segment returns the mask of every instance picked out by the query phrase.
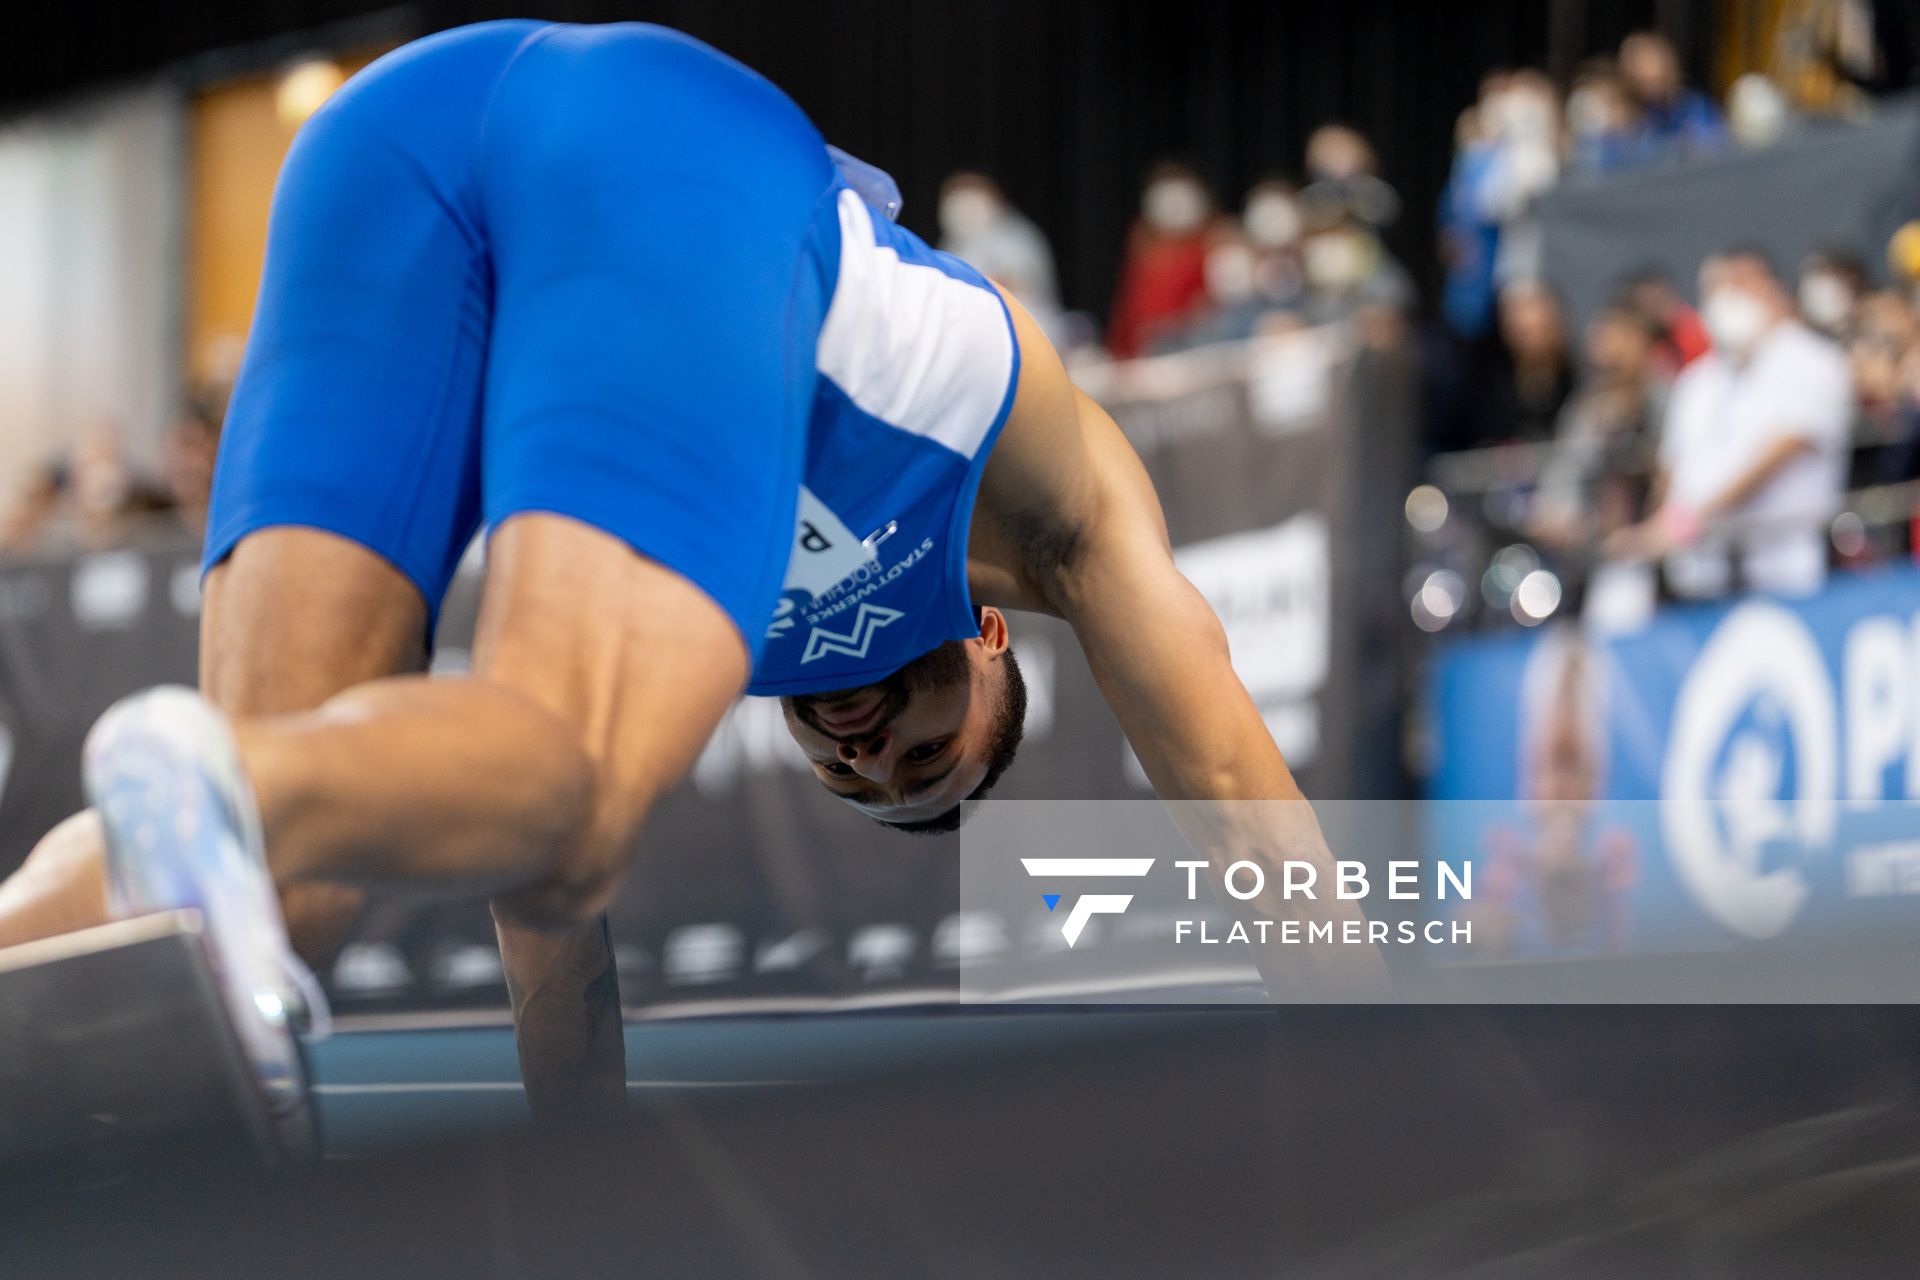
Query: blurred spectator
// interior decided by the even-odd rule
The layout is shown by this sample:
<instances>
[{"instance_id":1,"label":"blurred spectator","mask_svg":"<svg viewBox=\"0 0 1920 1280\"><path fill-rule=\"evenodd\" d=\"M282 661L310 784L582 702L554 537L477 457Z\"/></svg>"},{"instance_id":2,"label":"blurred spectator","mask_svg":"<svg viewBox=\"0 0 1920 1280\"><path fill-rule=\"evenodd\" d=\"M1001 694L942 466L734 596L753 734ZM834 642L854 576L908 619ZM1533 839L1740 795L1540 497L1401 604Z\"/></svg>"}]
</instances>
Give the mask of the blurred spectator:
<instances>
[{"instance_id":1,"label":"blurred spectator","mask_svg":"<svg viewBox=\"0 0 1920 1280\"><path fill-rule=\"evenodd\" d=\"M1735 142L1745 149L1758 149L1773 145L1787 134L1793 123L1792 109L1785 96L1771 79L1759 73L1748 73L1739 77L1730 88L1728 95L1728 128Z\"/></svg>"},{"instance_id":2,"label":"blurred spectator","mask_svg":"<svg viewBox=\"0 0 1920 1280\"><path fill-rule=\"evenodd\" d=\"M39 549L53 540L53 532L61 517L67 486L67 473L64 464L48 464L35 470L0 522L0 553L11 555L27 554Z\"/></svg>"},{"instance_id":3,"label":"blurred spectator","mask_svg":"<svg viewBox=\"0 0 1920 1280\"><path fill-rule=\"evenodd\" d=\"M1357 321L1366 326L1388 315L1396 319L1410 309L1415 299L1411 278L1367 224L1350 217L1311 227L1301 247L1301 266L1305 290L1302 315L1310 325Z\"/></svg>"},{"instance_id":4,"label":"blurred spectator","mask_svg":"<svg viewBox=\"0 0 1920 1280\"><path fill-rule=\"evenodd\" d=\"M1593 545L1608 534L1642 519L1653 451L1657 442L1666 388L1654 361L1659 332L1631 302L1621 299L1601 310L1586 327L1584 376L1556 424L1554 441L1535 493L1529 531L1537 540L1563 548Z\"/></svg>"},{"instance_id":5,"label":"blurred spectator","mask_svg":"<svg viewBox=\"0 0 1920 1280\"><path fill-rule=\"evenodd\" d=\"M1616 535L1611 550L1667 557L1667 579L1676 594L1691 597L1721 596L1736 588L1799 594L1818 590L1826 576L1826 527L1841 494L1852 399L1846 361L1839 347L1797 320L1790 298L1762 254L1745 249L1709 259L1701 270L1702 312L1714 349L1687 367L1674 385L1662 435L1655 517ZM1738 525L1716 533L1713 524L1733 517ZM1728 557L1737 551L1738 583Z\"/></svg>"},{"instance_id":6,"label":"blurred spectator","mask_svg":"<svg viewBox=\"0 0 1920 1280\"><path fill-rule=\"evenodd\" d=\"M1255 254L1259 291L1270 307L1285 310L1297 309L1301 305L1304 287L1302 248L1306 227L1297 190L1282 179L1268 179L1254 186L1247 194L1242 209L1242 228Z\"/></svg>"},{"instance_id":7,"label":"blurred spectator","mask_svg":"<svg viewBox=\"0 0 1920 1280\"><path fill-rule=\"evenodd\" d=\"M1728 131L1719 111L1708 96L1684 84L1677 51L1663 35L1643 31L1626 37L1618 54L1621 77L1638 108L1638 134L1645 147L1644 159L1649 161L1716 153L1727 148Z\"/></svg>"},{"instance_id":8,"label":"blurred spectator","mask_svg":"<svg viewBox=\"0 0 1920 1280\"><path fill-rule=\"evenodd\" d=\"M1920 409L1915 400L1920 388L1920 319L1910 298L1894 289L1868 295L1859 302L1847 347L1856 400L1856 417L1853 433L1855 449L1849 483L1853 487L1900 482L1920 475Z\"/></svg>"},{"instance_id":9,"label":"blurred spectator","mask_svg":"<svg viewBox=\"0 0 1920 1280\"><path fill-rule=\"evenodd\" d=\"M1153 353L1161 354L1219 343L1246 340L1260 330L1266 317L1282 309L1263 287L1260 254L1237 226L1221 225L1211 236L1204 265L1206 304L1193 314L1187 323L1153 343Z\"/></svg>"},{"instance_id":10,"label":"blurred spectator","mask_svg":"<svg viewBox=\"0 0 1920 1280\"><path fill-rule=\"evenodd\" d=\"M1802 262L1796 293L1800 317L1809 326L1836 340L1844 340L1852 328L1857 306L1869 287L1868 271L1858 256L1844 249L1827 249L1811 254Z\"/></svg>"},{"instance_id":11,"label":"blurred spectator","mask_svg":"<svg viewBox=\"0 0 1920 1280\"><path fill-rule=\"evenodd\" d=\"M1583 65L1577 73L1566 106L1569 164L1574 171L1583 175L1602 176L1628 171L1639 163L1639 111L1612 61L1598 58Z\"/></svg>"},{"instance_id":12,"label":"blurred spectator","mask_svg":"<svg viewBox=\"0 0 1920 1280\"><path fill-rule=\"evenodd\" d=\"M1499 281L1533 275L1537 247L1526 218L1534 198L1551 186L1559 174L1558 101L1551 82L1539 72L1525 70L1488 76L1483 82L1481 100L1458 124L1456 157L1440 210L1441 252L1447 267L1447 291L1442 308L1451 330L1461 339L1476 339L1488 329Z\"/></svg>"},{"instance_id":13,"label":"blurred spectator","mask_svg":"<svg viewBox=\"0 0 1920 1280\"><path fill-rule=\"evenodd\" d=\"M1205 263L1210 233L1218 217L1211 194L1194 169L1174 162L1162 162L1149 173L1143 192L1140 217L1129 233L1109 326L1108 347L1117 358L1139 355L1150 343L1187 319L1206 299Z\"/></svg>"},{"instance_id":14,"label":"blurred spectator","mask_svg":"<svg viewBox=\"0 0 1920 1280\"><path fill-rule=\"evenodd\" d=\"M1682 298L1669 277L1657 268L1636 275L1628 284L1628 300L1659 334L1654 355L1658 371L1670 381L1685 367L1710 349L1711 342L1699 314Z\"/></svg>"},{"instance_id":15,"label":"blurred spectator","mask_svg":"<svg viewBox=\"0 0 1920 1280\"><path fill-rule=\"evenodd\" d=\"M1391 225L1399 216L1401 202L1397 192L1379 176L1377 156L1365 135L1343 124L1326 124L1312 131L1305 149L1305 166L1308 182L1300 197L1309 210L1318 211L1323 221L1336 216L1350 216L1376 229Z\"/></svg>"},{"instance_id":16,"label":"blurred spectator","mask_svg":"<svg viewBox=\"0 0 1920 1280\"><path fill-rule=\"evenodd\" d=\"M1573 364L1560 303L1546 286L1536 281L1521 281L1504 287L1499 298L1499 344L1483 361L1473 389L1473 444L1484 445L1516 441L1544 442L1554 437L1555 423L1573 391Z\"/></svg>"},{"instance_id":17,"label":"blurred spectator","mask_svg":"<svg viewBox=\"0 0 1920 1280\"><path fill-rule=\"evenodd\" d=\"M962 171L951 175L942 186L938 208L941 237L938 247L963 259L1012 293L1050 334L1056 334L1061 309L1053 251L1041 230L1008 202L998 184L982 174Z\"/></svg>"},{"instance_id":18,"label":"blurred spectator","mask_svg":"<svg viewBox=\"0 0 1920 1280\"><path fill-rule=\"evenodd\" d=\"M1498 246L1499 219L1489 214L1480 195L1496 156L1496 147L1480 105L1463 110L1456 123L1454 160L1438 207L1439 255L1445 274L1440 312L1450 333L1463 342L1473 342L1487 333L1495 302L1494 269Z\"/></svg>"},{"instance_id":19,"label":"blurred spectator","mask_svg":"<svg viewBox=\"0 0 1920 1280\"><path fill-rule=\"evenodd\" d=\"M85 431L72 451L68 468L67 505L72 524L72 535L81 545L95 548L113 545L123 537L124 522L140 496L134 470L127 455L122 434L116 424L102 420Z\"/></svg>"},{"instance_id":20,"label":"blurred spectator","mask_svg":"<svg viewBox=\"0 0 1920 1280\"><path fill-rule=\"evenodd\" d=\"M218 428L210 418L197 409L189 409L170 431L164 443L164 502L184 527L197 533L204 531L218 446Z\"/></svg>"}]
</instances>

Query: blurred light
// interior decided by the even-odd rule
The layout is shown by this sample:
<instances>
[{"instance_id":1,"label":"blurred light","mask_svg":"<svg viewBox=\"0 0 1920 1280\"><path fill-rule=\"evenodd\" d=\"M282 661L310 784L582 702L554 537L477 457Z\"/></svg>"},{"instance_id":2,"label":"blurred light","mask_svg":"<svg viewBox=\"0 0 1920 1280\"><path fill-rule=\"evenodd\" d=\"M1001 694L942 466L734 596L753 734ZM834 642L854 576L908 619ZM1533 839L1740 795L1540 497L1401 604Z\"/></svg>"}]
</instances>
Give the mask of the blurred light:
<instances>
[{"instance_id":1,"label":"blurred light","mask_svg":"<svg viewBox=\"0 0 1920 1280\"><path fill-rule=\"evenodd\" d=\"M317 58L300 62L287 70L282 76L275 94L276 110L283 123L292 128L297 128L316 112L343 83L345 76L341 68L330 60Z\"/></svg>"},{"instance_id":2,"label":"blurred light","mask_svg":"<svg viewBox=\"0 0 1920 1280\"><path fill-rule=\"evenodd\" d=\"M1493 564L1513 569L1522 578L1541 566L1537 553L1531 547L1524 544L1513 544L1504 548L1493 557Z\"/></svg>"},{"instance_id":3,"label":"blurred light","mask_svg":"<svg viewBox=\"0 0 1920 1280\"><path fill-rule=\"evenodd\" d=\"M1486 570L1481 579L1482 594L1489 607L1498 610L1505 610L1524 575L1518 570L1510 566L1494 563Z\"/></svg>"},{"instance_id":4,"label":"blurred light","mask_svg":"<svg viewBox=\"0 0 1920 1280\"><path fill-rule=\"evenodd\" d=\"M1419 589L1412 594L1410 605L1412 619L1417 627L1426 632L1436 632L1446 627L1457 615L1466 602L1467 586L1462 576L1451 570L1441 569L1427 574Z\"/></svg>"},{"instance_id":5,"label":"blurred light","mask_svg":"<svg viewBox=\"0 0 1920 1280\"><path fill-rule=\"evenodd\" d=\"M1451 619L1466 601L1466 586L1460 575L1450 570L1440 570L1429 575L1422 587L1420 595L1429 612L1443 620Z\"/></svg>"},{"instance_id":6,"label":"blurred light","mask_svg":"<svg viewBox=\"0 0 1920 1280\"><path fill-rule=\"evenodd\" d=\"M1531 626L1548 619L1558 608L1562 599L1562 587L1558 578L1548 570L1537 569L1525 575L1514 592L1512 602L1512 615L1524 625Z\"/></svg>"},{"instance_id":7,"label":"blurred light","mask_svg":"<svg viewBox=\"0 0 1920 1280\"><path fill-rule=\"evenodd\" d=\"M1834 519L1830 528L1830 535L1833 547L1843 557L1852 557L1862 554L1867 548L1867 536L1865 524L1858 514L1851 512L1843 512Z\"/></svg>"},{"instance_id":8,"label":"blurred light","mask_svg":"<svg viewBox=\"0 0 1920 1280\"><path fill-rule=\"evenodd\" d=\"M1433 485L1422 484L1410 491L1405 502L1405 513L1407 521L1413 528L1422 533L1434 533L1443 526L1449 514L1449 504L1445 494Z\"/></svg>"}]
</instances>

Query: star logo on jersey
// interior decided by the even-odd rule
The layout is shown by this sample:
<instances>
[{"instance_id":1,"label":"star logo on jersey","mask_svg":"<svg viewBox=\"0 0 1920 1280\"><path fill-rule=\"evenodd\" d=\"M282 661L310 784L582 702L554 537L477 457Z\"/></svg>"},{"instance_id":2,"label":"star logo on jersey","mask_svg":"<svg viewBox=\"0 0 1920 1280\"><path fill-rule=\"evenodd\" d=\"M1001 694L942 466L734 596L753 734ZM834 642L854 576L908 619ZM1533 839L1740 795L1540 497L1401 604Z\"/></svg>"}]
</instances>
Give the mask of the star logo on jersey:
<instances>
[{"instance_id":1,"label":"star logo on jersey","mask_svg":"<svg viewBox=\"0 0 1920 1280\"><path fill-rule=\"evenodd\" d=\"M801 661L806 664L830 654L839 654L855 658L866 658L874 633L906 616L902 611L861 602L851 631L843 634L817 625L810 634Z\"/></svg>"}]
</instances>

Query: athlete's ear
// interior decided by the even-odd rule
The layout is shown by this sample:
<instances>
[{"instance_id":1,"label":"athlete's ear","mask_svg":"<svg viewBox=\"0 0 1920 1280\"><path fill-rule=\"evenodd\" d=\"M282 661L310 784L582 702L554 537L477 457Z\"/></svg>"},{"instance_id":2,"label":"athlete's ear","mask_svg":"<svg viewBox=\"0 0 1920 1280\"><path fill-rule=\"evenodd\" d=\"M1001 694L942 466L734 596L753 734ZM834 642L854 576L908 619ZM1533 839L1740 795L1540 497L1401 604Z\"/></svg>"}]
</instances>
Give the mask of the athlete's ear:
<instances>
[{"instance_id":1,"label":"athlete's ear","mask_svg":"<svg viewBox=\"0 0 1920 1280\"><path fill-rule=\"evenodd\" d=\"M996 658L1007 649L1010 642L1006 619L999 610L990 606L981 606L980 611L980 642L987 657Z\"/></svg>"}]
</instances>

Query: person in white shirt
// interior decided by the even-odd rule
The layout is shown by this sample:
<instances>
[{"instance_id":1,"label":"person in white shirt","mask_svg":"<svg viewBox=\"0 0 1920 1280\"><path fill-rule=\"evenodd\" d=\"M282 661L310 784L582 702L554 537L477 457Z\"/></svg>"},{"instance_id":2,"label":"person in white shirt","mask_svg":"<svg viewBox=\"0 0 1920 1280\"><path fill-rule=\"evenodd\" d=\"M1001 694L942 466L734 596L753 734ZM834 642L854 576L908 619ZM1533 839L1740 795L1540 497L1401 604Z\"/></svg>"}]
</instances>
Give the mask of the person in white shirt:
<instances>
[{"instance_id":1,"label":"person in white shirt","mask_svg":"<svg viewBox=\"0 0 1920 1280\"><path fill-rule=\"evenodd\" d=\"M1762 253L1743 249L1711 258L1701 268L1702 315L1714 349L1685 368L1674 384L1662 432L1654 516L1609 540L1610 553L1666 559L1667 579L1676 595L1711 599L1738 588L1792 595L1815 593L1826 581L1826 530L1842 495L1852 396L1843 349L1798 321L1791 299Z\"/></svg>"}]
</instances>

